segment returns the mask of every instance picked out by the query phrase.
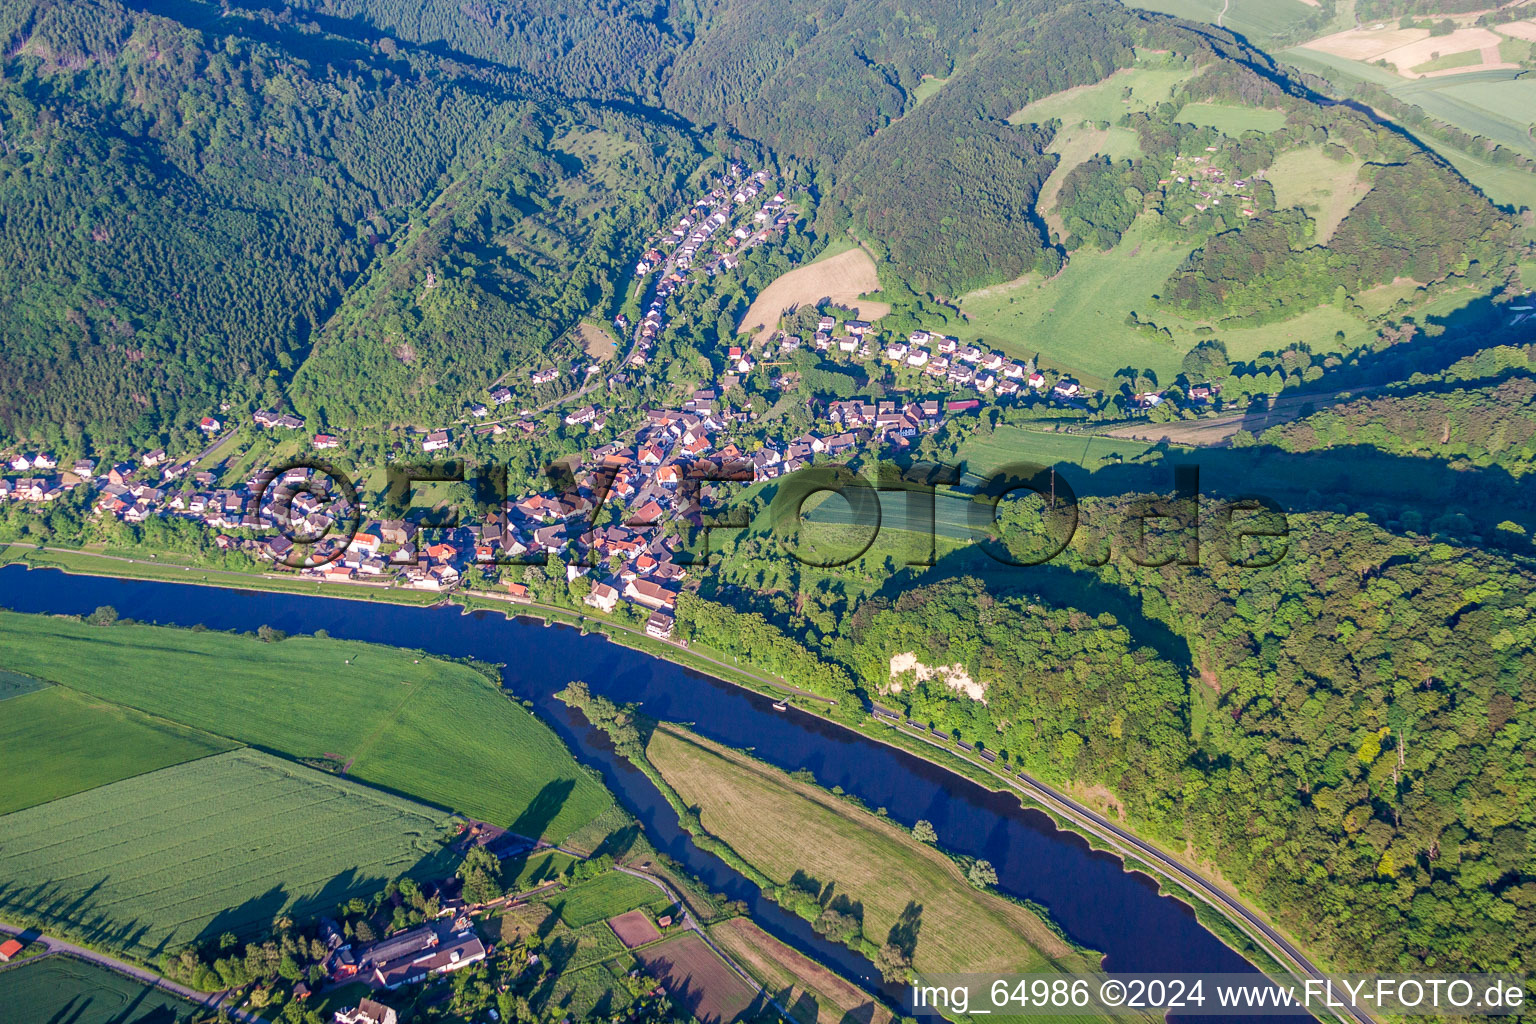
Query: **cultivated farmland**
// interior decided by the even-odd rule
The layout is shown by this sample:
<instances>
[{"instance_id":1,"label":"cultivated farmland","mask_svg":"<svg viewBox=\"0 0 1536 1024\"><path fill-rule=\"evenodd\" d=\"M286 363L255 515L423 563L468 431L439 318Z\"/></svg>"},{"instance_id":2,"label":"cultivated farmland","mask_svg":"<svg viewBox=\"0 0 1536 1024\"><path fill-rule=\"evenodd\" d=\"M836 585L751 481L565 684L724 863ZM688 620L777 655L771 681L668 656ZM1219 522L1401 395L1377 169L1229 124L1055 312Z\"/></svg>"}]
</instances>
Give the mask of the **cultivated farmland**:
<instances>
[{"instance_id":1,"label":"cultivated farmland","mask_svg":"<svg viewBox=\"0 0 1536 1024\"><path fill-rule=\"evenodd\" d=\"M177 997L127 977L71 957L51 956L0 972L0 1019L9 1024L181 1024L202 1017L207 1011Z\"/></svg>"},{"instance_id":2,"label":"cultivated farmland","mask_svg":"<svg viewBox=\"0 0 1536 1024\"><path fill-rule=\"evenodd\" d=\"M955 864L936 849L914 840L906 830L773 768L668 724L656 729L646 750L650 759L687 805L700 807L702 826L776 883L786 884L800 871L862 907L864 934L878 944L903 926L911 932L911 907L922 906L913 947L914 967L925 972L999 971L1023 972L1055 966L1084 970L1089 960L1066 943L1029 910L971 887Z\"/></svg>"},{"instance_id":3,"label":"cultivated farmland","mask_svg":"<svg viewBox=\"0 0 1536 1024\"><path fill-rule=\"evenodd\" d=\"M798 1024L887 1024L894 1016L867 993L830 970L770 936L748 918L736 917L720 923L710 929L711 938L754 977L789 1013Z\"/></svg>"},{"instance_id":4,"label":"cultivated farmland","mask_svg":"<svg viewBox=\"0 0 1536 1024\"><path fill-rule=\"evenodd\" d=\"M737 330L742 333L763 332L774 328L784 313L803 305L813 304L824 298L857 309L862 317L873 321L889 311L889 305L876 301L860 301L860 296L879 291L880 285L874 262L865 250L856 246L835 255L820 259L782 275L761 292L749 308Z\"/></svg>"},{"instance_id":5,"label":"cultivated farmland","mask_svg":"<svg viewBox=\"0 0 1536 1024\"><path fill-rule=\"evenodd\" d=\"M579 768L555 734L473 669L378 645L300 637L272 644L241 636L122 623L100 628L67 619L0 612L0 647L10 651L13 667L152 714L298 758L326 758L355 778L530 835L559 840L611 807L611 796Z\"/></svg>"},{"instance_id":6,"label":"cultivated farmland","mask_svg":"<svg viewBox=\"0 0 1536 1024\"><path fill-rule=\"evenodd\" d=\"M147 774L0 817L0 915L149 959L165 950L227 932L250 932L268 925L279 912L304 917L354 895L375 891L387 880L403 875L442 876L454 860L440 840L447 817L432 809L246 748Z\"/></svg>"},{"instance_id":7,"label":"cultivated farmland","mask_svg":"<svg viewBox=\"0 0 1536 1024\"><path fill-rule=\"evenodd\" d=\"M688 931L662 943L637 952L636 956L652 974L663 980L670 991L680 995L682 1002L702 1024L718 1024L736 1019L752 1005L755 995L751 988L712 951L695 932Z\"/></svg>"},{"instance_id":8,"label":"cultivated farmland","mask_svg":"<svg viewBox=\"0 0 1536 1024\"><path fill-rule=\"evenodd\" d=\"M616 935L625 946L631 949L661 939L661 933L643 910L633 910L610 919L608 923Z\"/></svg>"},{"instance_id":9,"label":"cultivated farmland","mask_svg":"<svg viewBox=\"0 0 1536 1024\"><path fill-rule=\"evenodd\" d=\"M231 749L235 743L95 699L56 685L6 701L0 717L0 750L5 760L5 782L0 788L0 815L145 773Z\"/></svg>"}]
</instances>

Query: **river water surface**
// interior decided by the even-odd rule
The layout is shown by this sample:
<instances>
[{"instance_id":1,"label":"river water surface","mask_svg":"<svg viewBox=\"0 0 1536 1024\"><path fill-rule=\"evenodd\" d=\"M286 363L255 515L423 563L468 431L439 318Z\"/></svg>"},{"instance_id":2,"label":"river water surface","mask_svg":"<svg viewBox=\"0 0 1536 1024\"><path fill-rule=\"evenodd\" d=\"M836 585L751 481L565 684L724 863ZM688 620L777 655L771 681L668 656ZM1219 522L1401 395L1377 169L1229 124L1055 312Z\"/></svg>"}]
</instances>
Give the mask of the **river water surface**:
<instances>
[{"instance_id":1,"label":"river water surface","mask_svg":"<svg viewBox=\"0 0 1536 1024\"><path fill-rule=\"evenodd\" d=\"M689 723L701 734L788 770L809 769L821 785L841 787L906 826L921 818L933 822L944 848L989 860L996 867L1001 891L1042 905L1071 940L1104 953L1106 971L1241 973L1255 970L1199 924L1189 906L1159 894L1151 879L1125 871L1117 857L1093 850L1078 835L1057 830L1050 818L911 754L878 743L803 711L774 712L770 699L573 628L450 607L422 608L352 600L76 575L12 565L0 569L0 606L24 612L83 614L110 604L125 617L164 624L244 631L267 625L295 634L325 629L334 637L409 647L448 657L471 657L504 665L504 684L517 698L528 700L582 762L594 767L656 845L717 891L747 902L756 921L772 934L889 997L901 999L860 956L815 934L801 918L782 911L723 861L694 847L671 808L643 775L613 753L606 737L552 695L576 678L615 702L639 702L653 718Z\"/></svg>"}]
</instances>

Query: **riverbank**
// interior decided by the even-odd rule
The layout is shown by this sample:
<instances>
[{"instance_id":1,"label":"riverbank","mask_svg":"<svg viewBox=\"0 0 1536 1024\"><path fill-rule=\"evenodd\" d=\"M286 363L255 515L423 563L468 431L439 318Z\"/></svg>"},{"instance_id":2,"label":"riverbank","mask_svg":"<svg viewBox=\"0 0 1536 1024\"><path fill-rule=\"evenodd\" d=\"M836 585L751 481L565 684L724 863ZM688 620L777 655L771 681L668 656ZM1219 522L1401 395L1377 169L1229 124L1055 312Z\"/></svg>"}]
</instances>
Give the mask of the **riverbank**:
<instances>
[{"instance_id":1,"label":"riverbank","mask_svg":"<svg viewBox=\"0 0 1536 1024\"><path fill-rule=\"evenodd\" d=\"M671 720L699 719L715 739L741 748L760 743L791 768L815 758L837 757L829 782L860 789L870 806L947 797L947 813L964 815L964 828L948 827L957 849L998 862L1013 893L1052 904L1051 911L1082 942L1111 952L1112 969L1143 969L1138 964L1189 965L1191 969L1236 969L1205 966L1234 961L1229 942L1144 903L1135 886L1121 885L1126 854L1177 880L1184 871L1156 849L1141 850L1108 821L1099 827L1089 812L1073 820L1073 802L1063 794L1053 795L1067 804L1051 804L1043 793L1027 794L1017 781L1000 778L946 750L869 720L852 729L817 712L775 714L762 696L722 701L732 687L763 693L762 684L686 664L663 644L641 651L662 660L643 664L579 641L574 629L547 644L531 643L536 633L451 617L422 617L393 610L363 617L306 604L253 604L249 598L226 597L193 605L169 590L131 588L132 599L169 618L229 623L280 612L288 618L268 620L291 629L325 625L360 638L377 638L407 631L420 634L423 645L458 654L473 650L483 660L503 660L510 639L520 652L509 678L528 696L546 696L575 673L599 680L620 700L642 699L649 713ZM121 587L65 585L59 577L28 600L71 608L98 596L126 593ZM1092 866L1086 840L1062 838L1053 828L1065 824L1079 837L1106 828L1095 845L1116 851L1114 859ZM1092 909L1110 894L1147 916L1140 925ZM1011 856L1024 857L1008 866L977 846L1007 836ZM1043 805L1053 812L1049 824L1026 824L1015 809ZM842 757L854 733L877 744L854 759ZM972 795L944 785L941 777L958 775L980 786ZM498 602L496 611L539 615L536 607ZM682 664L709 677L688 679L662 665ZM872 753L889 747L908 761ZM919 758L934 771L914 774ZM1221 900L1208 895L1215 907L1230 914ZM574 621L584 617L560 610ZM318 596L336 596L334 587ZM569 741L571 725L561 728ZM981 791L997 799L980 800Z\"/></svg>"}]
</instances>

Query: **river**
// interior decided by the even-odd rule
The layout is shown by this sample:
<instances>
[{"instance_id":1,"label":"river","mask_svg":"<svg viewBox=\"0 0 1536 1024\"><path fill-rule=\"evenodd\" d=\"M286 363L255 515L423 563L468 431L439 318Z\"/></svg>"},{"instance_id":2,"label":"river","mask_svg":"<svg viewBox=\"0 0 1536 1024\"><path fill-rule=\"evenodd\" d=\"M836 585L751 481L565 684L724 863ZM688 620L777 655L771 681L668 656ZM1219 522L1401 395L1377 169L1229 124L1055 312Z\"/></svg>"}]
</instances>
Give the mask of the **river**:
<instances>
[{"instance_id":1,"label":"river","mask_svg":"<svg viewBox=\"0 0 1536 1024\"><path fill-rule=\"evenodd\" d=\"M1000 891L1039 903L1072 940L1104 953L1106 971L1242 973L1255 970L1198 923L1187 904L1158 894L1156 884L1072 833L1057 830L1050 818L911 754L895 749L801 711L775 712L765 697L576 629L484 612L465 614L456 607L422 608L342 599L68 574L13 565L0 568L0 606L23 612L82 614L110 604L125 617L162 624L248 631L265 624L292 634L327 630L334 637L417 648L438 655L504 663L504 686L519 699L527 699L583 762L596 768L624 806L637 817L653 843L716 890L747 902L756 921L774 935L869 987L899 998L860 956L815 934L801 918L782 911L732 868L692 844L671 808L643 775L614 754L605 737L552 695L577 677L615 702L639 702L653 718L690 723L700 734L789 770L809 769L824 787L839 786L908 827L920 818L932 821L946 849L989 860L997 869Z\"/></svg>"}]
</instances>

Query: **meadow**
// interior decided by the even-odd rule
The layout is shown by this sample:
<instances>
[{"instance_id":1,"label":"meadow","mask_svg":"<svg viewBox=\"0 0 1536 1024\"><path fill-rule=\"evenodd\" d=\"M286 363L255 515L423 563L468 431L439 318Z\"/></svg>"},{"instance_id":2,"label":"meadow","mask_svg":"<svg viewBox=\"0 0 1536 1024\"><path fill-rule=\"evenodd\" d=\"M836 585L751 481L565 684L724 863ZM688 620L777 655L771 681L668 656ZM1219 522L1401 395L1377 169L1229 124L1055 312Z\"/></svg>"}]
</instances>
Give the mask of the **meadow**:
<instances>
[{"instance_id":1,"label":"meadow","mask_svg":"<svg viewBox=\"0 0 1536 1024\"><path fill-rule=\"evenodd\" d=\"M230 750L236 743L101 701L56 685L7 700L0 716L0 750L5 758L5 779L0 788L0 816L137 775Z\"/></svg>"},{"instance_id":2,"label":"meadow","mask_svg":"<svg viewBox=\"0 0 1536 1024\"><path fill-rule=\"evenodd\" d=\"M574 929L610 918L637 908L646 908L662 914L671 903L659 888L639 878L617 871L609 871L583 882L548 900L550 906L568 926Z\"/></svg>"},{"instance_id":3,"label":"meadow","mask_svg":"<svg viewBox=\"0 0 1536 1024\"><path fill-rule=\"evenodd\" d=\"M376 891L385 881L405 875L439 877L452 869L453 858L442 841L449 821L439 811L245 748L140 776L0 817L0 915L148 960L164 951L229 932L255 934L280 913L301 917L329 909L347 898Z\"/></svg>"},{"instance_id":4,"label":"meadow","mask_svg":"<svg viewBox=\"0 0 1536 1024\"><path fill-rule=\"evenodd\" d=\"M915 940L914 965L919 972L1025 972L1058 968L1084 970L1091 960L1071 947L1029 910L970 886L955 863L932 847L914 840L905 829L773 768L675 727L663 724L651 736L646 755L687 805L699 807L703 827L773 881L785 885L801 871L861 906L865 935L878 945L909 916L911 905L923 907Z\"/></svg>"},{"instance_id":5,"label":"meadow","mask_svg":"<svg viewBox=\"0 0 1536 1024\"><path fill-rule=\"evenodd\" d=\"M770 936L748 918L736 916L709 928L710 938L749 972L788 1012L796 1024L842 1024L847 1021L862 1024L887 1024L894 1019L890 1012L867 993L830 970Z\"/></svg>"},{"instance_id":6,"label":"meadow","mask_svg":"<svg viewBox=\"0 0 1536 1024\"><path fill-rule=\"evenodd\" d=\"M66 956L51 956L0 972L0 1019L9 1024L182 1024L202 1017L206 1010L171 994L92 964Z\"/></svg>"},{"instance_id":7,"label":"meadow","mask_svg":"<svg viewBox=\"0 0 1536 1024\"><path fill-rule=\"evenodd\" d=\"M383 646L302 636L270 644L245 636L122 623L100 628L69 619L0 612L0 647L12 652L13 667L125 706L297 758L324 758L344 767L348 776L529 835L558 841L611 806L611 796L579 767L555 734L473 669Z\"/></svg>"},{"instance_id":8,"label":"meadow","mask_svg":"<svg viewBox=\"0 0 1536 1024\"><path fill-rule=\"evenodd\" d=\"M1053 279L1034 274L969 293L960 302L968 323L962 334L1016 358L1039 357L1041 365L1075 374L1085 385L1114 388L1114 373L1124 368L1151 369L1160 382L1169 383L1179 374L1184 354L1199 340L1193 331L1204 322L1183 319L1158 307L1155 297L1193 246L1157 239L1139 219L1113 249L1104 252L1079 250ZM1374 339L1375 332L1363 319L1330 305L1320 306L1285 321L1254 327L1216 329L1234 360L1246 360L1302 340L1320 353ZM1130 311L1171 330L1172 341L1143 333L1125 322ZM1345 332L1345 342L1334 340L1337 331Z\"/></svg>"},{"instance_id":9,"label":"meadow","mask_svg":"<svg viewBox=\"0 0 1536 1024\"><path fill-rule=\"evenodd\" d=\"M1286 117L1283 110L1215 103L1191 103L1184 106L1175 117L1178 122L1210 127L1228 136L1237 137L1246 131L1272 132L1284 126Z\"/></svg>"},{"instance_id":10,"label":"meadow","mask_svg":"<svg viewBox=\"0 0 1536 1024\"><path fill-rule=\"evenodd\" d=\"M1275 189L1277 205L1281 207L1301 206L1316 222L1316 242L1326 242L1349 211L1370 190L1369 182L1360 182L1358 174L1363 162L1355 158L1342 162L1327 157L1319 146L1309 146L1282 153L1269 168L1268 177Z\"/></svg>"},{"instance_id":11,"label":"meadow","mask_svg":"<svg viewBox=\"0 0 1536 1024\"><path fill-rule=\"evenodd\" d=\"M1388 89L1397 99L1420 106L1431 116L1448 122L1465 131L1485 136L1527 156L1536 156L1536 144L1527 133L1528 125L1509 112L1530 108L1534 83L1527 79L1516 80L1512 71L1485 71L1408 81L1388 70L1342 56L1304 47L1293 47L1279 52L1278 57L1302 70L1328 78L1340 91L1347 92L1358 81L1370 82ZM1536 173L1487 161L1481 155L1456 148L1429 135L1416 133L1418 140L1447 160L1465 177L1498 204L1536 209Z\"/></svg>"},{"instance_id":12,"label":"meadow","mask_svg":"<svg viewBox=\"0 0 1536 1024\"><path fill-rule=\"evenodd\" d=\"M1221 25L1244 36L1256 45L1263 47L1275 36L1283 37L1315 12L1314 8L1298 0L1155 0L1137 0L1132 6L1160 12L1195 21L1214 23L1221 17Z\"/></svg>"},{"instance_id":13,"label":"meadow","mask_svg":"<svg viewBox=\"0 0 1536 1024\"><path fill-rule=\"evenodd\" d=\"M1169 99L1178 85L1195 73L1195 67L1182 63L1164 64L1159 61L1121 69L1097 83L1070 88L1047 96L1023 107L1008 118L1011 123L1043 123L1054 118L1069 127L1086 121L1114 123L1128 112L1148 109Z\"/></svg>"}]
</instances>

